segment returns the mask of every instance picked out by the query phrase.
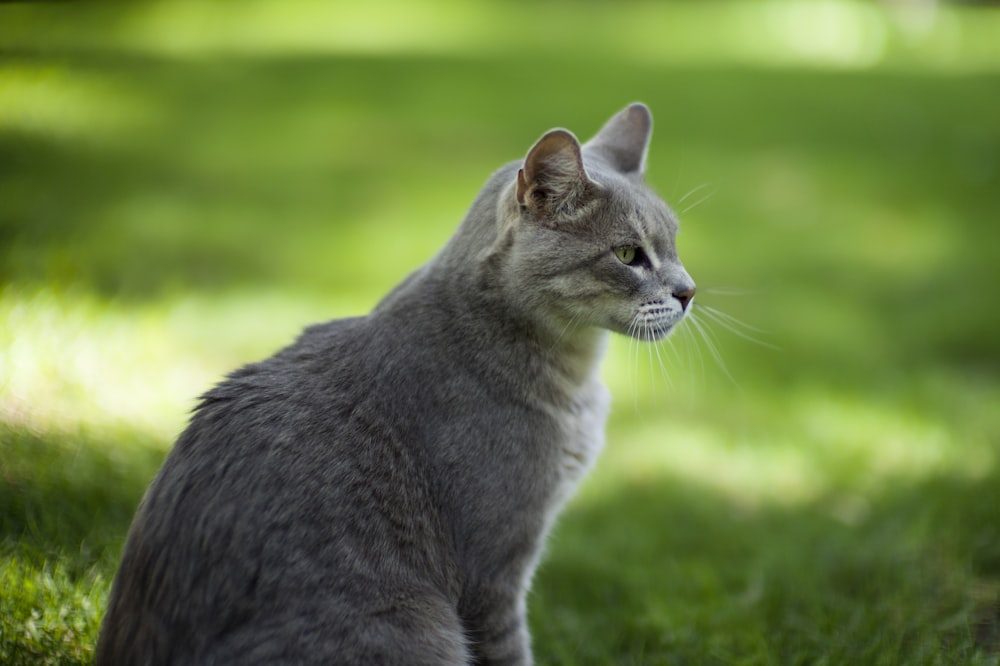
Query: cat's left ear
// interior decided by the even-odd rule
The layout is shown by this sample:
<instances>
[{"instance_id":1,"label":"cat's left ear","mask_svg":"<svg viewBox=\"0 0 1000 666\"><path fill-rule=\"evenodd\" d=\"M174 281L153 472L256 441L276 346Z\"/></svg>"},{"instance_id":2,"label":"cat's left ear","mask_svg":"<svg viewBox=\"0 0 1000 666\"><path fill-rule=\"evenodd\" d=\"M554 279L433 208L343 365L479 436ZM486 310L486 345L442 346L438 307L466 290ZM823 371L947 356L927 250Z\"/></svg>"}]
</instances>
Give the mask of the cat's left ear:
<instances>
[{"instance_id":1,"label":"cat's left ear","mask_svg":"<svg viewBox=\"0 0 1000 666\"><path fill-rule=\"evenodd\" d=\"M596 135L582 147L586 150L601 156L614 168L622 174L644 176L646 160L652 130L652 114L645 105L637 102L632 104L612 117Z\"/></svg>"},{"instance_id":2,"label":"cat's left ear","mask_svg":"<svg viewBox=\"0 0 1000 666\"><path fill-rule=\"evenodd\" d=\"M596 185L591 181L584 168L580 143L570 131L557 129L546 133L532 148L526 157L522 169L518 171L515 193L517 202L538 218L552 220L575 211L586 199Z\"/></svg>"}]
</instances>

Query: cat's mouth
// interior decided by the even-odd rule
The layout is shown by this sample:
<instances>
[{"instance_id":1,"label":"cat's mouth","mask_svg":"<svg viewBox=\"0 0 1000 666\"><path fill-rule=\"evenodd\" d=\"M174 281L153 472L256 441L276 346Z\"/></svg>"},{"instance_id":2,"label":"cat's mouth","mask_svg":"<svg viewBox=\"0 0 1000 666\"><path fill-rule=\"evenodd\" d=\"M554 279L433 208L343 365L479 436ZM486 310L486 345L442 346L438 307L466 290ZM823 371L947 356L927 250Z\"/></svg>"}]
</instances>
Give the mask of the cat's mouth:
<instances>
[{"instance_id":1,"label":"cat's mouth","mask_svg":"<svg viewBox=\"0 0 1000 666\"><path fill-rule=\"evenodd\" d=\"M686 311L680 311L662 306L643 306L633 318L625 332L628 336L642 341L653 342L666 338L684 319Z\"/></svg>"}]
</instances>

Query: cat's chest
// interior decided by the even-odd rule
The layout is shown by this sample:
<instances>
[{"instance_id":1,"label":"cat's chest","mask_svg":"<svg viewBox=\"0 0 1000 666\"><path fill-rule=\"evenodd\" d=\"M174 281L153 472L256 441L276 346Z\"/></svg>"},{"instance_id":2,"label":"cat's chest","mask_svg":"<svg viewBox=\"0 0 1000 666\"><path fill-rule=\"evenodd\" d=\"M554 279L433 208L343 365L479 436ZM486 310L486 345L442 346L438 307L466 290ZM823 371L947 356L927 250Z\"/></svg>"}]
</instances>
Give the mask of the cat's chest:
<instances>
[{"instance_id":1,"label":"cat's chest","mask_svg":"<svg viewBox=\"0 0 1000 666\"><path fill-rule=\"evenodd\" d=\"M604 444L605 425L610 405L610 395L605 387L599 381L594 381L569 407L561 410L557 417L561 437L555 452L554 470L556 478L556 485L553 501L555 509L561 506L573 492L580 481L594 464Z\"/></svg>"}]
</instances>

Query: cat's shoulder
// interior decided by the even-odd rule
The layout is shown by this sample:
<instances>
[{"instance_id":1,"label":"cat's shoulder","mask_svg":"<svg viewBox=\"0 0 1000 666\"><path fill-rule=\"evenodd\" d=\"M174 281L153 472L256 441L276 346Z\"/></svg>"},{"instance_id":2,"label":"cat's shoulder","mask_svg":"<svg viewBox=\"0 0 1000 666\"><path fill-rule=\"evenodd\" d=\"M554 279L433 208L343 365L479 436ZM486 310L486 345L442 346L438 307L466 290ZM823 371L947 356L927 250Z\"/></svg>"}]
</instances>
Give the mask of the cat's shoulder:
<instances>
[{"instance_id":1,"label":"cat's shoulder","mask_svg":"<svg viewBox=\"0 0 1000 666\"><path fill-rule=\"evenodd\" d=\"M357 317L332 320L307 326L294 342L265 359L247 364L231 372L219 383L200 397L196 412L212 411L223 406L248 406L282 398L290 398L298 394L310 394L316 387L312 385L321 382L326 375L337 372L337 368L356 355L353 347L361 343L364 337L364 318Z\"/></svg>"}]
</instances>

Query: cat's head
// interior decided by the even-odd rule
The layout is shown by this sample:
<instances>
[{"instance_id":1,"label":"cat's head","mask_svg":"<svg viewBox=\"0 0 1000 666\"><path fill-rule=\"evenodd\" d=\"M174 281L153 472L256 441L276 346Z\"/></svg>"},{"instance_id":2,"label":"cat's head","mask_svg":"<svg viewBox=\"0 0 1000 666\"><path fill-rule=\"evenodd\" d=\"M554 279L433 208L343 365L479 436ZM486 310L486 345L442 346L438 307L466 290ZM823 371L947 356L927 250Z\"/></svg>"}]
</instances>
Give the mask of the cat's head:
<instances>
[{"instance_id":1,"label":"cat's head","mask_svg":"<svg viewBox=\"0 0 1000 666\"><path fill-rule=\"evenodd\" d=\"M514 182L501 198L498 212L511 246L508 269L509 285L522 298L567 323L597 326L640 339L653 340L666 336L684 317L694 298L695 285L678 258L675 241L679 225L673 212L644 182L645 165L653 119L647 107L636 102L617 114L589 141L583 145L567 130L555 129L542 136L529 151Z\"/></svg>"}]
</instances>

